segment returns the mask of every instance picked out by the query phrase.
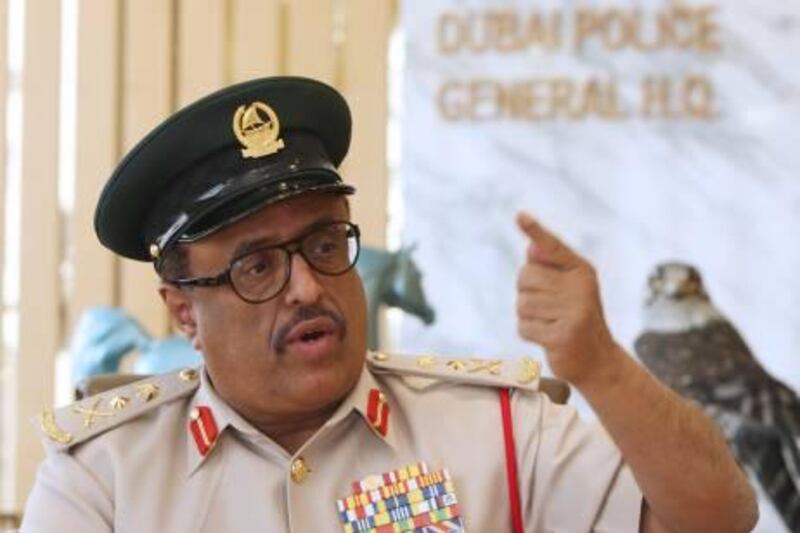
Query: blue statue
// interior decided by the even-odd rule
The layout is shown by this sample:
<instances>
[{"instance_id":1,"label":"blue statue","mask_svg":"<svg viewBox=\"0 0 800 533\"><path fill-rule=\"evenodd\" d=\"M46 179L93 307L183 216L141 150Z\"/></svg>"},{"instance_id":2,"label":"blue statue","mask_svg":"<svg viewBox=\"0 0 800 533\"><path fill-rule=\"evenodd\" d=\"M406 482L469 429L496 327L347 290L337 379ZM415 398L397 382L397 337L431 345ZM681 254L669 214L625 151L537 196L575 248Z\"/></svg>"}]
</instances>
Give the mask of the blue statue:
<instances>
[{"instance_id":1,"label":"blue statue","mask_svg":"<svg viewBox=\"0 0 800 533\"><path fill-rule=\"evenodd\" d=\"M139 354L132 368L136 374L157 374L184 367L200 365L202 358L186 339L180 336L173 336L159 340L152 338L135 319L120 309L109 307L96 307L84 312L76 326L69 348L69 354L72 361L72 383L76 384L91 376L118 372L121 361L125 355L135 349ZM364 247L361 251L357 268L364 284L368 307L368 344L371 349L379 349L378 328L378 311L381 304L397 308L419 317L427 324L434 322L435 314L425 297L421 283L422 276L411 258L412 248L403 248L396 252L392 252Z\"/></svg>"},{"instance_id":2,"label":"blue statue","mask_svg":"<svg viewBox=\"0 0 800 533\"><path fill-rule=\"evenodd\" d=\"M421 319L427 326L435 321L435 312L426 299L422 286L422 275L411 257L414 247L402 247L395 252L366 247L362 247L356 267L364 284L367 302L368 332L368 345L370 349L380 349L378 312L381 304L400 309Z\"/></svg>"},{"instance_id":3,"label":"blue statue","mask_svg":"<svg viewBox=\"0 0 800 533\"><path fill-rule=\"evenodd\" d=\"M118 372L122 358L133 350L137 350L139 354L132 368L136 374L157 374L188 366L197 366L202 360L200 355L184 337L172 336L158 341L147 334L136 320L121 309L109 307L97 307L88 310L82 315L75 328L69 349L69 355L72 361L72 384L77 384L89 376Z\"/></svg>"}]
</instances>

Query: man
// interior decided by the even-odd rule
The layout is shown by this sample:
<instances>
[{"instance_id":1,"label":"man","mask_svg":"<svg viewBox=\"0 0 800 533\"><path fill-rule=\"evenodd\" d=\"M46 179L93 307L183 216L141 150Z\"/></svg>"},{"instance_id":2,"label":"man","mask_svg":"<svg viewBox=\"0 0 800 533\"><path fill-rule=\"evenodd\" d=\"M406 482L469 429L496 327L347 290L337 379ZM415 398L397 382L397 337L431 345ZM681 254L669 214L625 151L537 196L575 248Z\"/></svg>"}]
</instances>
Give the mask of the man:
<instances>
[{"instance_id":1,"label":"man","mask_svg":"<svg viewBox=\"0 0 800 533\"><path fill-rule=\"evenodd\" d=\"M579 424L572 409L554 405L538 391L535 362L366 354L365 294L353 268L359 249L359 229L351 222L347 196L355 191L335 172L350 143L350 115L345 101L331 87L303 78L270 78L230 87L183 109L149 134L121 163L101 194L94 223L101 242L130 259L152 260L163 281L159 291L176 323L204 356L205 366L149 379L41 416L49 452L27 506L23 531L461 531L748 531L757 515L751 491L713 426L698 412L657 384L612 340L602 314L596 279L590 265L525 213L517 221L532 243L519 277L519 328L522 336L545 347L552 371L582 391L609 432Z\"/></svg>"}]
</instances>

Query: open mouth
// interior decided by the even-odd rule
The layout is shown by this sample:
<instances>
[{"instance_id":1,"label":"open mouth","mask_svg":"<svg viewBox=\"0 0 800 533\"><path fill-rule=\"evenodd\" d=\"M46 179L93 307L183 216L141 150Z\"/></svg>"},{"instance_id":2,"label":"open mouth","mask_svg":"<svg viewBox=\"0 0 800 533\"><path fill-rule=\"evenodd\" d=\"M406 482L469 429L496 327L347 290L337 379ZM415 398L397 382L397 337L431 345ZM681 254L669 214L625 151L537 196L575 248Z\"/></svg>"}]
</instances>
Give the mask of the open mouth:
<instances>
[{"instance_id":1,"label":"open mouth","mask_svg":"<svg viewBox=\"0 0 800 533\"><path fill-rule=\"evenodd\" d=\"M326 335L330 334L329 332L320 330L313 330L315 331L310 331L302 334L299 339L302 342L313 342L321 338Z\"/></svg>"},{"instance_id":2,"label":"open mouth","mask_svg":"<svg viewBox=\"0 0 800 533\"><path fill-rule=\"evenodd\" d=\"M334 344L339 337L340 329L336 323L326 316L322 316L300 322L290 329L285 338L285 342L279 344L279 353L284 349L288 349L299 354L304 354L308 356L322 356L333 348Z\"/></svg>"},{"instance_id":3,"label":"open mouth","mask_svg":"<svg viewBox=\"0 0 800 533\"><path fill-rule=\"evenodd\" d=\"M316 359L321 360L331 355L338 345L346 336L346 323L339 313L319 307L303 307L296 310L292 318L277 330L273 338L274 342L273 347L276 353L281 355L288 351L307 359Z\"/></svg>"}]
</instances>

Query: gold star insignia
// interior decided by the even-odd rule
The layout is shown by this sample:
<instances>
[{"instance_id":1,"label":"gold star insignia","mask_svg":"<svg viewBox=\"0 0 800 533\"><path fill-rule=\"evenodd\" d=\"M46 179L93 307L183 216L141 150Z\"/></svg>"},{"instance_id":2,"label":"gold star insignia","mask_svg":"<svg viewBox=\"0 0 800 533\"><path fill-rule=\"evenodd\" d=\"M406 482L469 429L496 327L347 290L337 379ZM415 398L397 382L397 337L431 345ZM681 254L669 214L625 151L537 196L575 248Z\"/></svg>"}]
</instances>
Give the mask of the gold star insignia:
<instances>
[{"instance_id":1,"label":"gold star insignia","mask_svg":"<svg viewBox=\"0 0 800 533\"><path fill-rule=\"evenodd\" d=\"M374 352L372 358L373 360L381 362L386 361L389 359L389 355L381 352Z\"/></svg>"},{"instance_id":2,"label":"gold star insignia","mask_svg":"<svg viewBox=\"0 0 800 533\"><path fill-rule=\"evenodd\" d=\"M129 398L124 396L116 396L109 401L109 405L112 409L116 410L120 410L126 407L129 403Z\"/></svg>"},{"instance_id":3,"label":"gold star insignia","mask_svg":"<svg viewBox=\"0 0 800 533\"><path fill-rule=\"evenodd\" d=\"M448 367L454 371L460 371L465 370L466 366L464 362L460 360L454 359L455 360L451 360L446 363Z\"/></svg>"},{"instance_id":4,"label":"gold star insignia","mask_svg":"<svg viewBox=\"0 0 800 533\"><path fill-rule=\"evenodd\" d=\"M519 375L517 379L518 383L522 384L526 384L530 383L539 377L539 363L527 357L520 360L521 367Z\"/></svg>"},{"instance_id":5,"label":"gold star insignia","mask_svg":"<svg viewBox=\"0 0 800 533\"><path fill-rule=\"evenodd\" d=\"M144 401L148 402L156 398L160 391L159 387L157 385L150 383L146 383L142 384L136 385L137 396Z\"/></svg>"},{"instance_id":6,"label":"gold star insignia","mask_svg":"<svg viewBox=\"0 0 800 533\"><path fill-rule=\"evenodd\" d=\"M182 370L179 374L179 378L183 381L189 382L194 381L198 378L198 373L196 369L191 368L187 368Z\"/></svg>"},{"instance_id":7,"label":"gold star insignia","mask_svg":"<svg viewBox=\"0 0 800 533\"><path fill-rule=\"evenodd\" d=\"M416 358L416 365L421 368L429 368L437 365L436 359L430 356L421 356Z\"/></svg>"}]
</instances>

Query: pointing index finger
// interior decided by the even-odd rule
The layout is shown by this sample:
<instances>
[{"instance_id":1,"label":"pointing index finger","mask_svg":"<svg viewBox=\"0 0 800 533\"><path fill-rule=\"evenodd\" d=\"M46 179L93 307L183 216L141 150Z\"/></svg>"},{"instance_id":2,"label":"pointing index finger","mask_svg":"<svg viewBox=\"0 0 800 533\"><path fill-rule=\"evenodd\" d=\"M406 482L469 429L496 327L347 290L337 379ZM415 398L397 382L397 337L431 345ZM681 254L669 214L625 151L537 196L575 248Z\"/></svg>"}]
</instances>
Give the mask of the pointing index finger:
<instances>
[{"instance_id":1,"label":"pointing index finger","mask_svg":"<svg viewBox=\"0 0 800 533\"><path fill-rule=\"evenodd\" d=\"M580 258L554 234L526 212L520 212L517 216L517 223L520 229L533 241L528 248L528 261L563 268L570 268L576 266Z\"/></svg>"}]
</instances>

